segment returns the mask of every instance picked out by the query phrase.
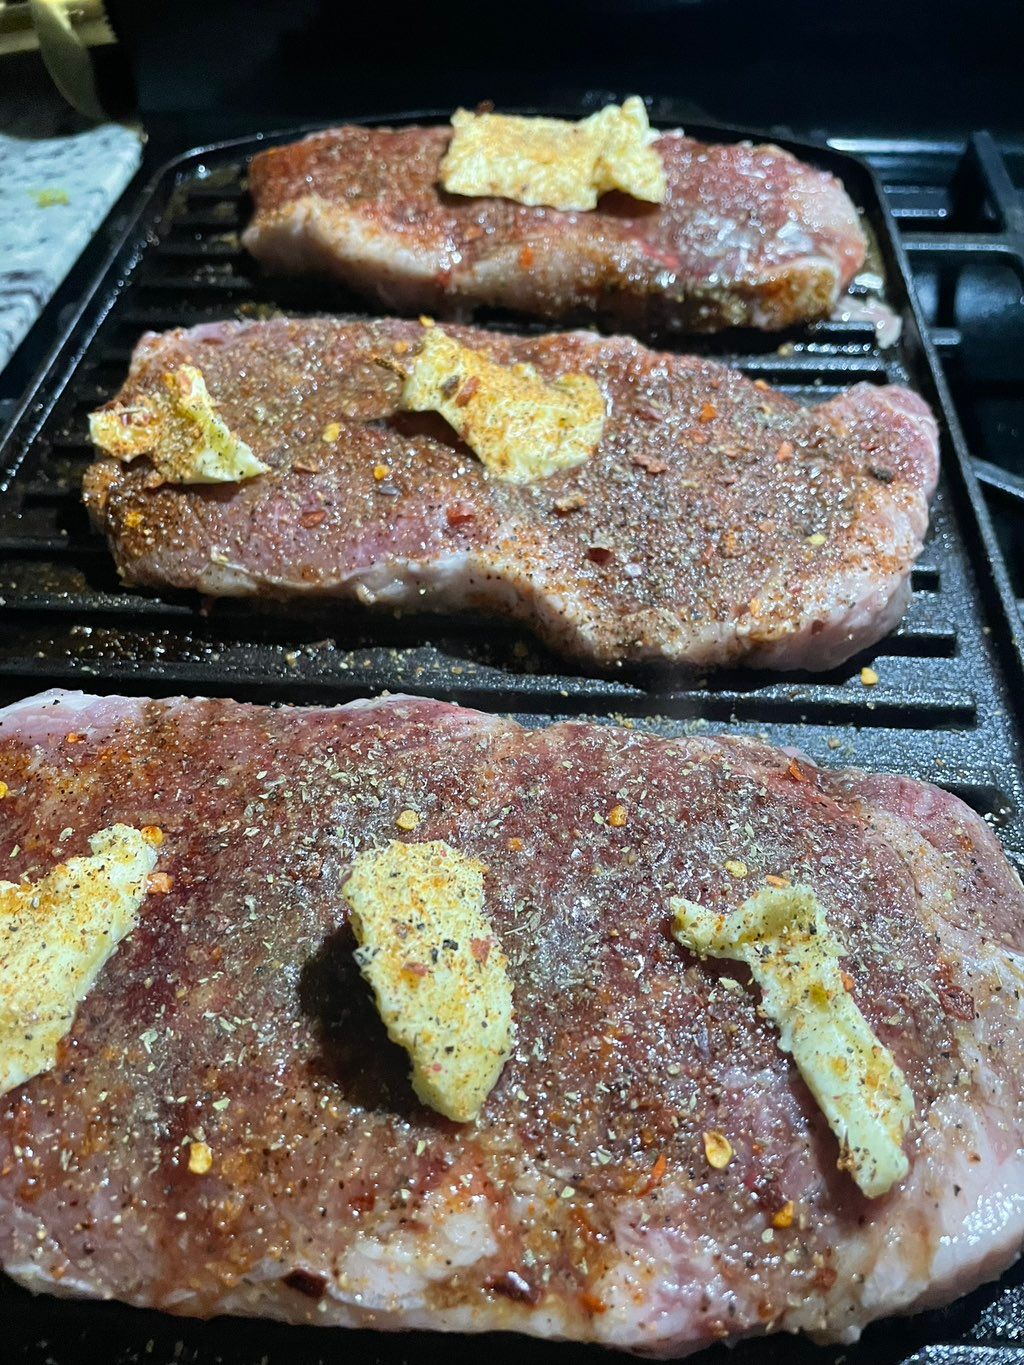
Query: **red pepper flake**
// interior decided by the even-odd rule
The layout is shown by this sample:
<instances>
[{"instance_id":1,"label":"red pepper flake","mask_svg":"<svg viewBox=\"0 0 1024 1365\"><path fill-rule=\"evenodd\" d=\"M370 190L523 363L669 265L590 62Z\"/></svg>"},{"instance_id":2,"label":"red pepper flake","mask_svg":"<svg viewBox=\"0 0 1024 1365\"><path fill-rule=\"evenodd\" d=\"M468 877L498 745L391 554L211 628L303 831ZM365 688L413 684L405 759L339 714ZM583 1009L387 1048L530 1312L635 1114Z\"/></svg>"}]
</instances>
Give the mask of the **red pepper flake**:
<instances>
[{"instance_id":1,"label":"red pepper flake","mask_svg":"<svg viewBox=\"0 0 1024 1365\"><path fill-rule=\"evenodd\" d=\"M521 851L524 847L524 841L519 836L513 836L508 838L507 843L507 847L510 851L517 852Z\"/></svg>"},{"instance_id":2,"label":"red pepper flake","mask_svg":"<svg viewBox=\"0 0 1024 1365\"><path fill-rule=\"evenodd\" d=\"M521 248L519 255L519 263L522 268L529 269L534 264L535 254L532 248L528 245Z\"/></svg>"},{"instance_id":3,"label":"red pepper flake","mask_svg":"<svg viewBox=\"0 0 1024 1365\"><path fill-rule=\"evenodd\" d=\"M419 962L407 962L402 966L402 971L407 974L417 978L424 978L428 973L429 969L426 964Z\"/></svg>"},{"instance_id":4,"label":"red pepper flake","mask_svg":"<svg viewBox=\"0 0 1024 1365\"><path fill-rule=\"evenodd\" d=\"M148 880L148 890L155 894L167 894L172 890L174 883L173 877L165 872L154 872L149 875Z\"/></svg>"},{"instance_id":5,"label":"red pepper flake","mask_svg":"<svg viewBox=\"0 0 1024 1365\"><path fill-rule=\"evenodd\" d=\"M783 1230L791 1227L793 1223L795 1215L795 1206L794 1201L788 1200L782 1207L776 1210L772 1217L772 1226L777 1229Z\"/></svg>"},{"instance_id":6,"label":"red pepper flake","mask_svg":"<svg viewBox=\"0 0 1024 1365\"><path fill-rule=\"evenodd\" d=\"M470 503L460 501L452 504L446 510L446 519L449 527L457 527L474 521L476 517L476 511Z\"/></svg>"},{"instance_id":7,"label":"red pepper flake","mask_svg":"<svg viewBox=\"0 0 1024 1365\"><path fill-rule=\"evenodd\" d=\"M327 1280L322 1276L297 1268L285 1276L283 1282L289 1287L303 1295L314 1300L320 1300L324 1296L327 1286Z\"/></svg>"},{"instance_id":8,"label":"red pepper flake","mask_svg":"<svg viewBox=\"0 0 1024 1365\"><path fill-rule=\"evenodd\" d=\"M939 986L938 993L940 1002L945 1013L950 1016L965 1022L973 1021L976 1017L976 1010L974 1001L971 995L962 988L954 986Z\"/></svg>"},{"instance_id":9,"label":"red pepper flake","mask_svg":"<svg viewBox=\"0 0 1024 1365\"><path fill-rule=\"evenodd\" d=\"M802 782L806 782L808 778L795 759L791 759L788 764L787 772L794 781Z\"/></svg>"},{"instance_id":10,"label":"red pepper flake","mask_svg":"<svg viewBox=\"0 0 1024 1365\"><path fill-rule=\"evenodd\" d=\"M847 992L852 993L854 989L855 983L854 978L845 970L840 973L842 982L844 987Z\"/></svg>"},{"instance_id":11,"label":"red pepper flake","mask_svg":"<svg viewBox=\"0 0 1024 1365\"><path fill-rule=\"evenodd\" d=\"M306 511L300 518L300 525L305 529L312 529L321 525L327 519L327 511L323 507Z\"/></svg>"},{"instance_id":12,"label":"red pepper flake","mask_svg":"<svg viewBox=\"0 0 1024 1365\"><path fill-rule=\"evenodd\" d=\"M474 375L469 377L459 390L455 399L455 405L460 408L465 407L480 388L480 381L479 377Z\"/></svg>"},{"instance_id":13,"label":"red pepper flake","mask_svg":"<svg viewBox=\"0 0 1024 1365\"><path fill-rule=\"evenodd\" d=\"M84 742L86 737L84 734L73 732L69 732L66 737L66 744L73 745Z\"/></svg>"},{"instance_id":14,"label":"red pepper flake","mask_svg":"<svg viewBox=\"0 0 1024 1365\"><path fill-rule=\"evenodd\" d=\"M795 449L793 443L787 440L783 440L777 449L775 458L777 462L786 462L792 459Z\"/></svg>"},{"instance_id":15,"label":"red pepper flake","mask_svg":"<svg viewBox=\"0 0 1024 1365\"><path fill-rule=\"evenodd\" d=\"M714 404L709 401L705 401L698 416L698 420L702 423L707 423L713 421L718 415L717 409Z\"/></svg>"},{"instance_id":16,"label":"red pepper flake","mask_svg":"<svg viewBox=\"0 0 1024 1365\"><path fill-rule=\"evenodd\" d=\"M725 1170L733 1159L735 1154L733 1146L727 1137L718 1130L711 1130L702 1134L704 1148L707 1161L716 1170Z\"/></svg>"},{"instance_id":17,"label":"red pepper flake","mask_svg":"<svg viewBox=\"0 0 1024 1365\"><path fill-rule=\"evenodd\" d=\"M588 559L601 566L607 565L614 557L614 552L610 547L594 545L587 548L587 555Z\"/></svg>"},{"instance_id":18,"label":"red pepper flake","mask_svg":"<svg viewBox=\"0 0 1024 1365\"><path fill-rule=\"evenodd\" d=\"M719 551L722 556L726 558L734 558L739 556L742 552L742 548L740 544L739 537L735 531L730 530L723 535L719 543Z\"/></svg>"},{"instance_id":19,"label":"red pepper flake","mask_svg":"<svg viewBox=\"0 0 1024 1365\"><path fill-rule=\"evenodd\" d=\"M648 1179L644 1186L636 1192L642 1196L648 1194L660 1185L668 1169L667 1156L661 1151L657 1157Z\"/></svg>"},{"instance_id":20,"label":"red pepper flake","mask_svg":"<svg viewBox=\"0 0 1024 1365\"><path fill-rule=\"evenodd\" d=\"M583 1291L579 1297L581 1305L592 1315L600 1315L605 1313L608 1307L607 1303L589 1291Z\"/></svg>"},{"instance_id":21,"label":"red pepper flake","mask_svg":"<svg viewBox=\"0 0 1024 1365\"><path fill-rule=\"evenodd\" d=\"M644 452L636 452L631 455L631 462L653 475L659 475L670 469L668 464Z\"/></svg>"},{"instance_id":22,"label":"red pepper flake","mask_svg":"<svg viewBox=\"0 0 1024 1365\"><path fill-rule=\"evenodd\" d=\"M493 940L489 939L471 938L470 943L471 954L476 961L482 964L486 963L493 945Z\"/></svg>"}]
</instances>

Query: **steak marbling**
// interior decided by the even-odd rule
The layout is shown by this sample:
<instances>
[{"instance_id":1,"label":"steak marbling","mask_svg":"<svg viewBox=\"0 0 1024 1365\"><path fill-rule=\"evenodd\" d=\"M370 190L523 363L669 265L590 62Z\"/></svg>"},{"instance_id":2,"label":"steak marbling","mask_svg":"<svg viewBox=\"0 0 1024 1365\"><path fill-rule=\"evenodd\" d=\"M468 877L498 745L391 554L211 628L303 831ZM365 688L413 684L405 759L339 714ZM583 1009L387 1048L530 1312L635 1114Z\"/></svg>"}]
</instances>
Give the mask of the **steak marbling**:
<instances>
[{"instance_id":1,"label":"steak marbling","mask_svg":"<svg viewBox=\"0 0 1024 1365\"><path fill-rule=\"evenodd\" d=\"M260 1314L290 1321L395 1328L508 1329L668 1355L773 1329L849 1341L876 1316L943 1302L998 1272L1018 1254L1024 1223L1021 1068L1024 893L990 829L954 796L908 779L824 769L758 742L724 738L669 741L613 727L569 723L538 731L433 701L397 697L334 709L276 710L220 701L151 701L51 693L0 712L0 771L11 790L0 806L4 876L35 878L113 821L160 826L162 885L84 1003L56 1067L0 1100L0 1264L23 1285L57 1294L118 1299L183 1314ZM355 852L395 838L402 809L421 812L415 840L441 839L484 863L487 912L510 958L519 1043L475 1125L457 1126L418 1106L357 974L342 887ZM810 883L848 946L849 989L905 1074L916 1101L908 1178L880 1200L866 1200L836 1164L840 1149L736 966L695 961L666 932L672 895L724 910L737 906L770 875ZM723 1132L735 1151L725 1170L707 1164L705 1132ZM189 1172L189 1140L211 1148L209 1173ZM740 881L725 866L739 857L748 871Z\"/></svg>"},{"instance_id":2,"label":"steak marbling","mask_svg":"<svg viewBox=\"0 0 1024 1365\"><path fill-rule=\"evenodd\" d=\"M462 198L439 189L439 167L452 133L449 127L370 128L350 126L314 134L297 143L259 153L251 163L250 186L257 210L243 242L266 266L280 271L328 273L389 309L426 310L445 316L467 316L477 305L498 306L553 319L596 314L626 331L707 330L746 325L773 330L828 315L865 256L865 241L856 210L838 181L773 145L706 145L671 131L654 144L666 169L668 192L664 205L641 204L620 193L605 195L593 212L565 212L494 198Z\"/></svg>"},{"instance_id":3,"label":"steak marbling","mask_svg":"<svg viewBox=\"0 0 1024 1365\"><path fill-rule=\"evenodd\" d=\"M417 322L278 319L259 323L219 323L142 338L118 402L159 391L163 375L186 362L199 368L225 421L272 470L239 486L154 486L146 459L127 467L102 457L86 476L86 499L127 583L239 596L334 596L412 610L482 610L525 620L552 649L605 664L639 660L820 669L832 667L893 629L906 607L911 566L920 550L938 470L937 426L924 401L903 388L862 385L810 409L712 360L655 352L628 338L577 332L528 339L451 326L449 333L500 362L528 361L547 379L580 370L596 379L609 406L601 445L586 463L524 488L493 479L440 417L397 412L401 381L388 365L408 363L423 332Z\"/></svg>"}]
</instances>

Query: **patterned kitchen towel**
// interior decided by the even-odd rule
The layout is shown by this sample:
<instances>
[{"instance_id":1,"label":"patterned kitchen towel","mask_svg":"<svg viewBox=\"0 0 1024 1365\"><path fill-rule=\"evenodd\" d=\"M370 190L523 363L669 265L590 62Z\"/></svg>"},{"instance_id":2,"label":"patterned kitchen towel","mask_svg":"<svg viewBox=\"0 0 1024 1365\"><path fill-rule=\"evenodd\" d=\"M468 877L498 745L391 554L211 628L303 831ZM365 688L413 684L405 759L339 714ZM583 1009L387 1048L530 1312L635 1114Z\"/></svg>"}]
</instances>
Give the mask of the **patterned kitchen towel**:
<instances>
[{"instance_id":1,"label":"patterned kitchen towel","mask_svg":"<svg viewBox=\"0 0 1024 1365\"><path fill-rule=\"evenodd\" d=\"M0 370L4 365L91 238L138 167L141 157L140 133L113 123L63 137L38 138L0 133Z\"/></svg>"}]
</instances>

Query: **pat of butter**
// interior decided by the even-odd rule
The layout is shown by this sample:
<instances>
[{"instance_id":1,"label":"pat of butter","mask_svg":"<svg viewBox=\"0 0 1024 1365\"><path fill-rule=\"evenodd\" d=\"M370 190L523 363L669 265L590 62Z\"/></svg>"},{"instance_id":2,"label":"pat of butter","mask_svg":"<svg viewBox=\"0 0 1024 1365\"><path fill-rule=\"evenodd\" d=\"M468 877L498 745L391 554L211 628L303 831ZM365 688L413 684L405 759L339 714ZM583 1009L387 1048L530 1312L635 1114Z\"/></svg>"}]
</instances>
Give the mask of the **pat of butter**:
<instances>
[{"instance_id":1,"label":"pat of butter","mask_svg":"<svg viewBox=\"0 0 1024 1365\"><path fill-rule=\"evenodd\" d=\"M548 118L479 114L460 109L452 117L453 137L441 165L441 184L447 192L468 196L504 197L528 206L546 205L561 210L587 210L595 208L600 194L619 189L639 200L662 203L668 191L663 163L652 145L658 135L650 129L643 101L634 95L620 106L610 105L578 122Z\"/></svg>"},{"instance_id":2,"label":"pat of butter","mask_svg":"<svg viewBox=\"0 0 1024 1365\"><path fill-rule=\"evenodd\" d=\"M529 364L502 365L459 343L435 326L425 330L422 345L403 387L399 406L408 411L434 411L440 414L475 453L491 473L507 481L521 484L544 478L557 471L579 465L593 454L601 439L605 417L605 403L597 383L589 376L571 373L548 383Z\"/></svg>"},{"instance_id":3,"label":"pat of butter","mask_svg":"<svg viewBox=\"0 0 1024 1365\"><path fill-rule=\"evenodd\" d=\"M512 992L506 960L483 908L483 866L441 841L408 844L392 840L386 847L358 854L344 889L357 942L356 961L374 991L380 1015L390 1037L407 1051L412 1062L412 1083L419 1100L458 1123L475 1119L513 1049Z\"/></svg>"},{"instance_id":4,"label":"pat of butter","mask_svg":"<svg viewBox=\"0 0 1024 1365\"><path fill-rule=\"evenodd\" d=\"M765 888L729 914L715 914L680 897L671 900L676 940L698 954L745 962L762 991L762 1010L779 1027L781 1048L790 1054L841 1145L839 1168L847 1170L865 1195L877 1198L906 1176L910 1166L902 1147L914 1110L914 1098L890 1051L881 1043L844 984L839 960L845 949L826 922L824 910L813 891L805 886Z\"/></svg>"},{"instance_id":5,"label":"pat of butter","mask_svg":"<svg viewBox=\"0 0 1024 1365\"><path fill-rule=\"evenodd\" d=\"M240 481L267 472L268 466L258 459L244 441L234 435L217 412L201 371L186 363L162 376L161 391L139 394L129 405L119 402L90 414L89 425L91 441L108 455L126 462L143 455L148 455L162 481L183 484L205 484Z\"/></svg>"},{"instance_id":6,"label":"pat of butter","mask_svg":"<svg viewBox=\"0 0 1024 1365\"><path fill-rule=\"evenodd\" d=\"M157 862L157 852L136 829L118 823L90 837L91 856L79 856L57 865L36 883L0 882L0 1095L56 1065L58 1045L71 1028L78 1005L88 995L105 963L137 923L137 913L147 893L147 878Z\"/></svg>"}]
</instances>

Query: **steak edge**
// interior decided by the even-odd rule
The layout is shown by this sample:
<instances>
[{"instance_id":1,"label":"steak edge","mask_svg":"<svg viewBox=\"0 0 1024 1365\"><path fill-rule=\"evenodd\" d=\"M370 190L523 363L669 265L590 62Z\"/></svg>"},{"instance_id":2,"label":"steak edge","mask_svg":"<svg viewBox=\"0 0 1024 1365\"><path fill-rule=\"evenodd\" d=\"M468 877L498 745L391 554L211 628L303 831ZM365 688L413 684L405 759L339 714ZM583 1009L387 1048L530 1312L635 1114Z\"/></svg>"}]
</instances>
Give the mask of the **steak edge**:
<instances>
[{"instance_id":1,"label":"steak edge","mask_svg":"<svg viewBox=\"0 0 1024 1365\"><path fill-rule=\"evenodd\" d=\"M954 796L909 779L827 770L758 742L723 737L673 740L586 723L535 730L426 699L392 698L329 710L260 708L223 701L154 701L55 692L0 711L0 768L11 791L0 807L5 876L36 878L112 821L160 826L162 884L84 1002L55 1069L0 1099L0 1265L29 1289L123 1302L201 1317L221 1313L378 1328L504 1329L670 1355L775 1329L849 1342L873 1318L944 1302L999 1272L1018 1254L1024 1223L1020 995L1024 893L990 829ZM409 807L421 813L415 840L442 839L485 864L486 911L510 959L519 1043L475 1125L456 1126L414 1102L403 1057L386 1039L357 973L341 887L355 853L399 836L397 814ZM850 990L915 1094L907 1180L870 1202L836 1166L839 1148L736 967L695 961L666 932L671 895L726 912L773 875L811 884L847 945ZM726 1134L734 1152L725 1170L707 1164L705 1132ZM207 1174L189 1172L188 1146L201 1140L213 1156ZM748 874L739 880L724 865L740 857Z\"/></svg>"},{"instance_id":2,"label":"steak edge","mask_svg":"<svg viewBox=\"0 0 1024 1365\"><path fill-rule=\"evenodd\" d=\"M148 460L127 467L103 457L87 472L84 494L95 524L106 533L122 580L145 587L193 589L210 596L335 597L404 610L479 611L522 620L553 650L606 666L625 661L826 669L885 636L903 615L938 473L938 428L925 402L904 388L862 385L810 409L712 360L651 351L631 339L578 332L526 338L450 326L452 336L501 363L530 362L546 380L577 371L594 377L609 408L601 444L585 464L521 488L492 477L440 417L398 412L401 380L393 371L397 352L407 365L423 333L418 322L351 322L322 318L212 324L142 338L117 403L160 390L163 375L186 362L200 368L224 421L271 470L237 486L153 485Z\"/></svg>"}]
</instances>

